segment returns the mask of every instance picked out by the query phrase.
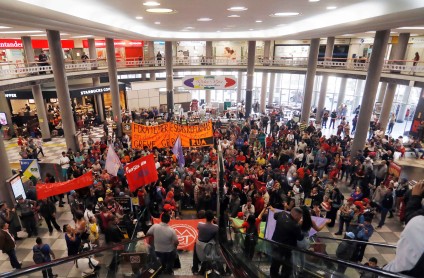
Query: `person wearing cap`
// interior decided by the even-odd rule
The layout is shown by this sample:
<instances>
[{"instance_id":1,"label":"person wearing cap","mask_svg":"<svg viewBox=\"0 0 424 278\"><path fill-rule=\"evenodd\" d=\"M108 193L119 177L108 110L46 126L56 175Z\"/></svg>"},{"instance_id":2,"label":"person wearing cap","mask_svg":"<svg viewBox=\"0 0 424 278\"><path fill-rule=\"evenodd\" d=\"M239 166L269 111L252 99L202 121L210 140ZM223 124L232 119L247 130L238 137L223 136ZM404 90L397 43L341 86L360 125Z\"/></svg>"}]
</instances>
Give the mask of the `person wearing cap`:
<instances>
[{"instance_id":1,"label":"person wearing cap","mask_svg":"<svg viewBox=\"0 0 424 278\"><path fill-rule=\"evenodd\" d=\"M101 212L102 208L103 207L105 206L104 201L105 200L101 197L100 196L97 200L97 202L94 208L94 212L95 214L99 214Z\"/></svg>"},{"instance_id":2,"label":"person wearing cap","mask_svg":"<svg viewBox=\"0 0 424 278\"><path fill-rule=\"evenodd\" d=\"M21 194L18 198L18 204L16 205L16 209L20 215L22 223L25 228L27 233L29 238L33 235L38 236L38 231L36 223L35 216L33 208L36 207L36 202L31 200L25 199L24 199Z\"/></svg>"},{"instance_id":3,"label":"person wearing cap","mask_svg":"<svg viewBox=\"0 0 424 278\"><path fill-rule=\"evenodd\" d=\"M283 244L295 247L297 246L297 241L303 240L303 236L299 225L299 221L301 220L303 213L302 209L299 207L294 207L289 214L283 211L274 214L274 218L276 221L275 229L272 238L273 241ZM292 253L290 249L284 249L279 246L273 249L274 255L272 258L270 270L270 277L290 277L292 273L291 254ZM281 266L283 266L282 272L280 273Z\"/></svg>"},{"instance_id":4,"label":"person wearing cap","mask_svg":"<svg viewBox=\"0 0 424 278\"><path fill-rule=\"evenodd\" d=\"M353 205L354 200L351 196L347 201L347 203L341 206L339 210L340 210L339 224L339 228L338 232L335 233L335 235L342 235L344 225L346 224L346 231L348 231L350 223L352 219L354 214Z\"/></svg>"}]
</instances>

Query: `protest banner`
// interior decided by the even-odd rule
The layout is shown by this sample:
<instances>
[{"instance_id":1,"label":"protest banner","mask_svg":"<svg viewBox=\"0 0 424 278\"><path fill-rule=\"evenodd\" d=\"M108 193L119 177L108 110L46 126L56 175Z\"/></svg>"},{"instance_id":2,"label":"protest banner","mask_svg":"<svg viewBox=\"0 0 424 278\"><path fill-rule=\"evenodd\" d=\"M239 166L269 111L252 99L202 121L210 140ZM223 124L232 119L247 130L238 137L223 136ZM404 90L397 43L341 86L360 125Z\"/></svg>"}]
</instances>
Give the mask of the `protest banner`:
<instances>
[{"instance_id":1,"label":"protest banner","mask_svg":"<svg viewBox=\"0 0 424 278\"><path fill-rule=\"evenodd\" d=\"M208 146L213 145L213 135L212 122L210 121L197 125L182 125L171 123L166 123L155 126L146 126L134 123L132 123L132 131L131 136L132 148L137 149L141 149L146 146L150 149L154 147L161 148L173 147L178 137L181 138L182 147L191 147Z\"/></svg>"},{"instance_id":2,"label":"protest banner","mask_svg":"<svg viewBox=\"0 0 424 278\"><path fill-rule=\"evenodd\" d=\"M85 174L77 178L63 182L49 183L40 183L36 185L37 199L39 200L53 196L65 193L92 185L94 183L94 179L91 170Z\"/></svg>"},{"instance_id":3,"label":"protest banner","mask_svg":"<svg viewBox=\"0 0 424 278\"><path fill-rule=\"evenodd\" d=\"M127 179L130 190L132 192L136 190L141 187L158 180L158 174L155 165L154 156L155 155L151 154L141 158L133 162L126 165L125 168L125 175Z\"/></svg>"},{"instance_id":4,"label":"protest banner","mask_svg":"<svg viewBox=\"0 0 424 278\"><path fill-rule=\"evenodd\" d=\"M37 180L41 179L40 170L39 165L37 159L21 159L23 160L19 160L21 168L23 175L26 179L23 179L24 181L29 180L33 175Z\"/></svg>"},{"instance_id":5,"label":"protest banner","mask_svg":"<svg viewBox=\"0 0 424 278\"><path fill-rule=\"evenodd\" d=\"M205 219L181 220L177 220L171 219L168 225L175 230L178 238L179 244L177 248L179 250L183 250L190 251L194 250L195 245L198 235L197 225L201 222L205 224ZM162 221L157 218L154 218L154 224L158 224Z\"/></svg>"},{"instance_id":6,"label":"protest banner","mask_svg":"<svg viewBox=\"0 0 424 278\"><path fill-rule=\"evenodd\" d=\"M269 210L266 227L265 234L265 239L272 240L272 237L274 233L276 224L276 220L274 218L274 214L280 212L283 210L275 209L275 213L273 211ZM317 226L321 226L323 223L327 222L328 219L325 218L312 216L312 220L316 223ZM309 232L310 237L316 234L318 232L312 228L311 228ZM289 212L285 211L284 212L289 214Z\"/></svg>"},{"instance_id":7,"label":"protest banner","mask_svg":"<svg viewBox=\"0 0 424 278\"><path fill-rule=\"evenodd\" d=\"M394 162L390 162L389 168L388 170L389 174L393 175L395 177L399 178L401 173L401 166L400 166Z\"/></svg>"}]
</instances>

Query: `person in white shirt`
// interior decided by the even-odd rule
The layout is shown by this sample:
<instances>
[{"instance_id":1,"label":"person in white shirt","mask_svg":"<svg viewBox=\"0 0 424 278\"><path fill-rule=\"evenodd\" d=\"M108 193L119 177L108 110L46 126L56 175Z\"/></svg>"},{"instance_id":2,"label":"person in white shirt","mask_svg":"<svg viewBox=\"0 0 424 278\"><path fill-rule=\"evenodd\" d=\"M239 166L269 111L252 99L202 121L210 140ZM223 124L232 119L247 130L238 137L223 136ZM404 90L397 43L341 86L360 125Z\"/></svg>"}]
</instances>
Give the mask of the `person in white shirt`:
<instances>
[{"instance_id":1,"label":"person in white shirt","mask_svg":"<svg viewBox=\"0 0 424 278\"><path fill-rule=\"evenodd\" d=\"M242 211L246 220L249 215L254 215L255 213L255 208L252 203L252 198L250 197L247 198L247 203L243 205L242 206Z\"/></svg>"},{"instance_id":2,"label":"person in white shirt","mask_svg":"<svg viewBox=\"0 0 424 278\"><path fill-rule=\"evenodd\" d=\"M301 142L299 142L297 147L298 151L301 150L302 150L304 153L307 146L307 144L302 138Z\"/></svg>"},{"instance_id":3,"label":"person in white shirt","mask_svg":"<svg viewBox=\"0 0 424 278\"><path fill-rule=\"evenodd\" d=\"M41 140L40 136L37 136L36 140L35 138L35 145L36 145L38 150L37 151L37 156L38 158L38 154L42 153L40 154L44 155L42 156L45 157L42 146L42 138Z\"/></svg>"},{"instance_id":4,"label":"person in white shirt","mask_svg":"<svg viewBox=\"0 0 424 278\"><path fill-rule=\"evenodd\" d=\"M75 265L76 263L76 267L81 273L82 277L86 276L95 272L100 268L99 261L90 256L82 258L76 260ZM83 252L88 251L90 251L91 248L90 248L89 244L85 243L83 248Z\"/></svg>"},{"instance_id":5,"label":"person in white shirt","mask_svg":"<svg viewBox=\"0 0 424 278\"><path fill-rule=\"evenodd\" d=\"M67 179L67 172L70 165L70 161L69 157L66 156L66 152L62 152L62 155L59 160L59 163L61 167L62 171L62 176L65 182Z\"/></svg>"}]
</instances>

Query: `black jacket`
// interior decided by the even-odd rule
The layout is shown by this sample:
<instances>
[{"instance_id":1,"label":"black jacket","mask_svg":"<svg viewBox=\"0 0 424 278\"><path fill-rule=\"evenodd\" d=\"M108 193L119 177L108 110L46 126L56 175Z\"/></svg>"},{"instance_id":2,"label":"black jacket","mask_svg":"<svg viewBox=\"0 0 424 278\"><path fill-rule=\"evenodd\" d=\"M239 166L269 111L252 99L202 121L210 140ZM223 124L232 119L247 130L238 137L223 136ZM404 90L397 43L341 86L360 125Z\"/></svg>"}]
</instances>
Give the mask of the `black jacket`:
<instances>
[{"instance_id":1,"label":"black jacket","mask_svg":"<svg viewBox=\"0 0 424 278\"><path fill-rule=\"evenodd\" d=\"M303 235L302 235L300 227L296 221L291 217L291 215L283 211L274 214L274 218L276 221L276 225L272 240L276 241L276 242L284 244L295 247L297 246L297 241L303 240Z\"/></svg>"},{"instance_id":2,"label":"black jacket","mask_svg":"<svg viewBox=\"0 0 424 278\"><path fill-rule=\"evenodd\" d=\"M105 234L105 239L106 243L117 243L121 242L124 237L121 231L117 225L111 225L106 229Z\"/></svg>"}]
</instances>

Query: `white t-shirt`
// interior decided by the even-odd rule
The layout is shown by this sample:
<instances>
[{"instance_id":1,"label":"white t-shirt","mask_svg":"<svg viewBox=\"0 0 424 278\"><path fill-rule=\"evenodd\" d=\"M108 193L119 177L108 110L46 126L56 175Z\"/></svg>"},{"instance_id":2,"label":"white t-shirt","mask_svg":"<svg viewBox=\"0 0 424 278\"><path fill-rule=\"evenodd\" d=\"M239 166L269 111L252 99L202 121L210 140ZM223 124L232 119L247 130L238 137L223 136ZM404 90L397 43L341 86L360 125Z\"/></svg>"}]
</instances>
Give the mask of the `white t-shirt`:
<instances>
[{"instance_id":1,"label":"white t-shirt","mask_svg":"<svg viewBox=\"0 0 424 278\"><path fill-rule=\"evenodd\" d=\"M77 268L82 274L83 276L87 274L90 274L94 272L94 268L90 267L89 262L91 259L91 264L92 262L93 266L97 266L99 263L100 262L93 258L81 258L77 260L78 267Z\"/></svg>"},{"instance_id":2,"label":"white t-shirt","mask_svg":"<svg viewBox=\"0 0 424 278\"><path fill-rule=\"evenodd\" d=\"M63 157L64 156L60 157L59 164L60 164L62 169L68 169L69 167L70 160L67 156Z\"/></svg>"}]
</instances>

